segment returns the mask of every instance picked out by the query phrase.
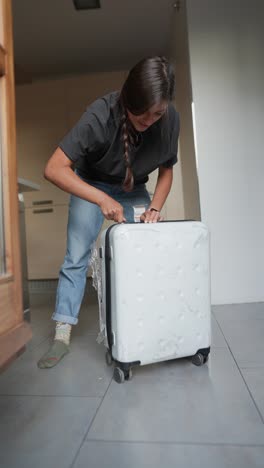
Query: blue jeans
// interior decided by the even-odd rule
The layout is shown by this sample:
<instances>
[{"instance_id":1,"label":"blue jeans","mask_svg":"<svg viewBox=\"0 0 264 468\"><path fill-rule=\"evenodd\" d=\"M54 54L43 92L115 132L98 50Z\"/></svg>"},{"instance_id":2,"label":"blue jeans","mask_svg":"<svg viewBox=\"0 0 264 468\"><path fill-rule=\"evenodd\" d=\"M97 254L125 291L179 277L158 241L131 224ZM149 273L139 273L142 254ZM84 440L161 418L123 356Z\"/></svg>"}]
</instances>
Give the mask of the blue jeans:
<instances>
[{"instance_id":1,"label":"blue jeans","mask_svg":"<svg viewBox=\"0 0 264 468\"><path fill-rule=\"evenodd\" d=\"M52 317L54 320L77 325L79 312L85 289L87 273L91 251L94 242L97 238L103 223L104 217L98 205L86 201L75 196L71 196L70 200L67 233L67 249L63 264L60 270L56 301L55 311ZM146 189L145 184L136 185L132 192L124 192L120 186L102 182L86 181L91 185L106 193L122 205L127 222L134 222L134 212L133 207L139 205L143 205L147 208L150 203L150 197Z\"/></svg>"}]
</instances>

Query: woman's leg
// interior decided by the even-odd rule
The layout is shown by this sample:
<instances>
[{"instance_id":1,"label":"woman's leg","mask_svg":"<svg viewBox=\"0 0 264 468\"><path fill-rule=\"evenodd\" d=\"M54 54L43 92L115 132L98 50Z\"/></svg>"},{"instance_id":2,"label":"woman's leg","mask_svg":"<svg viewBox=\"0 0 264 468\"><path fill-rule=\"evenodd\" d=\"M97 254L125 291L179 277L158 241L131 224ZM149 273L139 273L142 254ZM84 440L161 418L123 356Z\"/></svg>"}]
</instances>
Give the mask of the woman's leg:
<instances>
[{"instance_id":1,"label":"woman's leg","mask_svg":"<svg viewBox=\"0 0 264 468\"><path fill-rule=\"evenodd\" d=\"M100 231L104 219L100 209L97 205L93 204L74 196L71 196L69 209L69 213L67 233L67 249L63 265L60 270L56 301L55 311L52 318L57 321L56 332L54 343L48 352L38 363L39 368L53 367L69 350L68 346L70 334L71 325L77 324L79 312L85 289L87 272L92 246Z\"/></svg>"},{"instance_id":2,"label":"woman's leg","mask_svg":"<svg viewBox=\"0 0 264 468\"><path fill-rule=\"evenodd\" d=\"M67 234L67 249L63 265L60 270L56 301L55 311L52 317L54 320L76 325L77 324L80 307L83 298L86 282L86 278L90 255L92 246L100 231L104 219L100 209L97 205L93 204L74 196L71 196Z\"/></svg>"},{"instance_id":3,"label":"woman's leg","mask_svg":"<svg viewBox=\"0 0 264 468\"><path fill-rule=\"evenodd\" d=\"M52 317L54 320L70 324L77 324L79 311L85 289L87 270L92 246L97 238L103 223L104 218L100 209L97 205L88 202L74 196L71 196L69 211L68 231L67 240L67 252L62 266L60 272L55 311ZM123 205L125 216L128 222L134 222L135 207L142 206L144 210L149 206L150 200L148 192L143 184L135 187L132 192L125 192L121 189L116 192L106 184L102 183L99 188L112 196Z\"/></svg>"},{"instance_id":4,"label":"woman's leg","mask_svg":"<svg viewBox=\"0 0 264 468\"><path fill-rule=\"evenodd\" d=\"M53 319L63 323L62 327L69 326L78 322L78 316L81 303L83 297L86 280L86 276L91 248L99 233L104 219L100 209L97 205L88 202L73 196L70 203L68 229L67 250L64 262L61 268L57 293L56 306ZM124 214L128 222L135 222L135 215L140 208L144 211L150 205L150 197L144 185L136 186L132 192L125 192L120 188L107 186L108 184L99 183L97 188L103 190L111 196L123 206L124 210ZM67 344L59 339L55 339L54 343L46 355L39 361L38 366L41 368L53 367L69 350ZM58 336L65 334L65 329L58 329Z\"/></svg>"}]
</instances>

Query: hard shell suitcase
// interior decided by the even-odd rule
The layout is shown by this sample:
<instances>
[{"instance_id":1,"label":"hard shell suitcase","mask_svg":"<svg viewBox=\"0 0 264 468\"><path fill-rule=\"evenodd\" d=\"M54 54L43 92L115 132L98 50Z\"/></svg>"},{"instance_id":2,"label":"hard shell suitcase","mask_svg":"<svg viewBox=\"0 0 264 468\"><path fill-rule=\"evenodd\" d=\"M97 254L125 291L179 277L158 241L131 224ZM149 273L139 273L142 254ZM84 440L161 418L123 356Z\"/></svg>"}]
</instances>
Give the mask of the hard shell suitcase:
<instances>
[{"instance_id":1,"label":"hard shell suitcase","mask_svg":"<svg viewBox=\"0 0 264 468\"><path fill-rule=\"evenodd\" d=\"M131 378L133 366L191 356L193 364L200 365L207 361L210 350L211 334L209 235L208 229L203 223L195 221L168 221L156 223L129 223L112 225L101 234L99 251L101 276L100 311L100 330L108 350L106 354L107 363L117 362L114 372L114 379L120 383Z\"/></svg>"}]
</instances>

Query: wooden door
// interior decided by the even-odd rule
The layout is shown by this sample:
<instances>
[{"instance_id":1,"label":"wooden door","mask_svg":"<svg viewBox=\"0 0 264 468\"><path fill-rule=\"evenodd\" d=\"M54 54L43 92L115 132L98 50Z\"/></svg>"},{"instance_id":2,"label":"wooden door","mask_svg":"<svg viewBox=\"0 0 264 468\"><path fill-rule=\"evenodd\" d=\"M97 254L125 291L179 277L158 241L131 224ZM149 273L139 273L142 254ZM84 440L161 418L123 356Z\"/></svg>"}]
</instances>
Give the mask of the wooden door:
<instances>
[{"instance_id":1,"label":"wooden door","mask_svg":"<svg viewBox=\"0 0 264 468\"><path fill-rule=\"evenodd\" d=\"M23 321L22 288L20 254L18 216L17 170L16 157L15 103L13 51L11 0L0 0L0 369L8 363L20 352L31 337L30 326Z\"/></svg>"}]
</instances>

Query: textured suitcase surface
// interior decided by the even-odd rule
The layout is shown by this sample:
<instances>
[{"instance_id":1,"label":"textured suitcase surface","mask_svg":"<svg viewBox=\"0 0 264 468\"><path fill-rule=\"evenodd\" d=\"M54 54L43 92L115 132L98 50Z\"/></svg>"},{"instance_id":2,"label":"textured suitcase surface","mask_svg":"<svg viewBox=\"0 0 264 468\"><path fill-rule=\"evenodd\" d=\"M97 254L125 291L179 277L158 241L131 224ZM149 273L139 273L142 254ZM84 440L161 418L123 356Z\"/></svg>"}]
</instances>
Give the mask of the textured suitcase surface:
<instances>
[{"instance_id":1,"label":"textured suitcase surface","mask_svg":"<svg viewBox=\"0 0 264 468\"><path fill-rule=\"evenodd\" d=\"M103 297L107 320L107 336L112 358L120 363L136 364L144 364L194 355L201 349L208 355L211 339L210 312L210 293L209 240L208 230L203 223L194 221L174 221L151 224L136 223L132 224L121 224L112 226L101 234L101 249Z\"/></svg>"}]
</instances>

